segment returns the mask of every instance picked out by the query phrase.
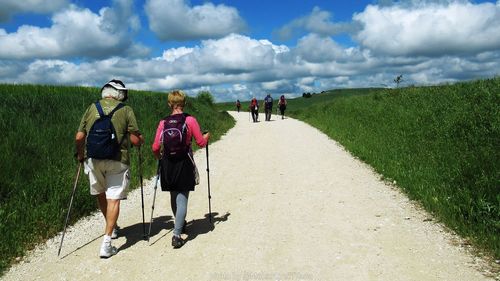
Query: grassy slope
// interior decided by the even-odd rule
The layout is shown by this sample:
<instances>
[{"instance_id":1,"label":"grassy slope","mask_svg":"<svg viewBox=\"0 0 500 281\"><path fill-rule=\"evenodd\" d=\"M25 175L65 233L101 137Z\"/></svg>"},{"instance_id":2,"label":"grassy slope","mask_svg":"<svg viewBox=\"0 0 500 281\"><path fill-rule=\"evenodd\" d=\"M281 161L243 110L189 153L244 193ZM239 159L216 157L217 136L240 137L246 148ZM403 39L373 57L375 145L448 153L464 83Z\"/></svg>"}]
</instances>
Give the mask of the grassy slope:
<instances>
[{"instance_id":1,"label":"grassy slope","mask_svg":"<svg viewBox=\"0 0 500 281\"><path fill-rule=\"evenodd\" d=\"M27 85L0 85L0 131L5 135L0 143L0 231L0 273L6 269L14 258L21 255L36 244L62 230L77 166L74 157L74 138L81 116L88 105L99 98L98 89L83 87L70 87ZM156 162L152 156L150 149L159 120L168 114L165 94L159 93L131 91L127 103L133 107L141 130L146 138L146 144L143 149L143 169L144 177L151 177L156 171ZM218 139L234 124L234 120L226 113L219 113L206 99L188 99L188 105L185 111L197 117L202 129L212 131L212 142ZM73 204L71 223L96 210L95 200L88 192L88 179L82 175ZM132 149L132 186L138 186L138 149Z\"/></svg>"}]
</instances>

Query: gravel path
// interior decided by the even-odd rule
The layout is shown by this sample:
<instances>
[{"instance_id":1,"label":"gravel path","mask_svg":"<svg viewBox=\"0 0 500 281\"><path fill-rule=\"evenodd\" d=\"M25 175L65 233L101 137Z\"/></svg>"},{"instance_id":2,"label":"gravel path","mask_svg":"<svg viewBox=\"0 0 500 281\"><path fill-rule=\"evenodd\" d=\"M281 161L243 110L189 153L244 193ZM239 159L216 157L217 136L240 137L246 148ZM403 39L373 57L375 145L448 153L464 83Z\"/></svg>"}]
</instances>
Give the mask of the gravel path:
<instances>
[{"instance_id":1,"label":"gravel path","mask_svg":"<svg viewBox=\"0 0 500 281\"><path fill-rule=\"evenodd\" d=\"M140 189L135 190L123 204L119 222L123 235L113 242L119 249L118 254L110 259L99 259L98 254L104 222L99 213L82 220L68 230L60 258L57 257L60 236L55 237L37 249L3 276L3 280L343 280L464 280L495 280L494 274L485 275L484 262L470 255L457 238L447 232L428 215L419 209L395 188L379 180L380 176L376 174L366 165L355 159L340 146L317 130L299 121L289 118L282 120L273 115L273 122L250 123L248 113L231 113L238 122L219 142L209 146L212 210L215 214L214 227L210 225L205 217L208 211L205 150L198 151L195 156L200 172L201 183L195 192L190 194L188 209L187 242L182 248L173 250L170 245L173 223L168 194L157 190L151 241L142 240L142 223ZM150 217L153 194L154 178L145 183L145 199L146 221Z\"/></svg>"}]
</instances>

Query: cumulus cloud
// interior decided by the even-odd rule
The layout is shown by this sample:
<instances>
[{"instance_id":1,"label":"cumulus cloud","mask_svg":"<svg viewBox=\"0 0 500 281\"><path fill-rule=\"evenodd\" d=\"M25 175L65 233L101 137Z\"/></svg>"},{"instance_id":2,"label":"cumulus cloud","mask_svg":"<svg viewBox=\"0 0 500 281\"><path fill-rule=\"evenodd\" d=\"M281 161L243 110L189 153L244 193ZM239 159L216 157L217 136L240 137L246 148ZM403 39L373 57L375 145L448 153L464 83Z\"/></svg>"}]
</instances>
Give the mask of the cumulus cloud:
<instances>
[{"instance_id":1,"label":"cumulus cloud","mask_svg":"<svg viewBox=\"0 0 500 281\"><path fill-rule=\"evenodd\" d=\"M182 47L178 47L180 48L175 48L169 49L163 52L163 54L161 58L156 58L159 60L164 60L170 62L172 62L180 58L185 55L192 53L194 49L192 48Z\"/></svg>"},{"instance_id":2,"label":"cumulus cloud","mask_svg":"<svg viewBox=\"0 0 500 281\"><path fill-rule=\"evenodd\" d=\"M272 97L276 98L282 94L286 94L288 95L292 93L296 94L302 91L297 85L297 78L292 78L290 79L278 79L273 81L263 82L258 85L256 92L263 93L269 93Z\"/></svg>"},{"instance_id":3,"label":"cumulus cloud","mask_svg":"<svg viewBox=\"0 0 500 281\"><path fill-rule=\"evenodd\" d=\"M77 63L60 60L39 60L29 63L17 61L0 61L0 81L4 82L85 85L99 86L113 77L121 79L132 89L168 91L174 88L181 88L194 95L201 89L209 89L218 101L225 101L238 98L244 100L252 96L262 97L265 93L295 95L299 95L304 92L318 92L329 89L348 87L372 87L393 86L392 82L396 75L404 73L405 77L405 85L416 84L431 84L498 75L498 66L500 62L500 55L497 51L462 58L456 57L429 58L423 59L374 57L364 53L364 60L353 63L341 63L330 61L307 63L300 60L279 60L270 68L265 67L261 68L254 67L244 71L235 72L231 69L224 69L225 63L211 66L203 62L203 44L196 47L190 52L173 60L153 59L133 59L113 57L108 59L89 62ZM189 71L182 71L185 67L184 60L186 56L198 57L198 61L191 65Z\"/></svg>"},{"instance_id":4,"label":"cumulus cloud","mask_svg":"<svg viewBox=\"0 0 500 281\"><path fill-rule=\"evenodd\" d=\"M363 28L355 37L362 47L369 49L375 53L398 56L434 56L468 54L500 49L500 5L492 3L473 4L465 1L439 1L444 3L434 3L429 1L383 7L370 5L361 13L355 15L353 19L361 24Z\"/></svg>"},{"instance_id":5,"label":"cumulus cloud","mask_svg":"<svg viewBox=\"0 0 500 281\"><path fill-rule=\"evenodd\" d=\"M25 72L27 68L26 64L22 62L12 61L0 60L0 81L4 83L15 83L18 78L19 74Z\"/></svg>"},{"instance_id":6,"label":"cumulus cloud","mask_svg":"<svg viewBox=\"0 0 500 281\"><path fill-rule=\"evenodd\" d=\"M233 34L217 40L206 40L191 48L183 47L165 50L162 56L149 59L139 59L113 58L103 60L90 64L80 65L80 69L92 69L97 73L111 74L116 73L129 78L125 79L131 82L130 85L138 89L167 91L174 88L195 89L200 87L239 83L269 81L278 75L275 70L281 64L279 56L288 50L286 46L272 44L269 40L258 40L245 36ZM88 78L94 81L98 78Z\"/></svg>"},{"instance_id":7,"label":"cumulus cloud","mask_svg":"<svg viewBox=\"0 0 500 281\"><path fill-rule=\"evenodd\" d=\"M164 41L173 40L185 41L190 40L199 39L220 38L229 34L241 32L245 29L245 22L239 15L237 9L222 4L216 5L208 2L198 6L190 7L187 0L147 0L144 8L149 20L149 24L152 31L156 34L159 39Z\"/></svg>"},{"instance_id":8,"label":"cumulus cloud","mask_svg":"<svg viewBox=\"0 0 500 281\"><path fill-rule=\"evenodd\" d=\"M215 40L213 39L202 41L200 45L193 48L177 48L166 50L163 55L162 59L171 62L173 67L180 71L189 73L198 72L204 73L209 72L232 74L244 73L249 72L272 68L276 60L277 54L288 51L288 47L281 45L275 45L266 40L256 40L249 37L237 34L231 34L223 38Z\"/></svg>"},{"instance_id":9,"label":"cumulus cloud","mask_svg":"<svg viewBox=\"0 0 500 281\"><path fill-rule=\"evenodd\" d=\"M326 61L347 62L354 62L364 59L358 49L352 47L348 48L345 48L341 46L329 37L322 37L316 34L310 34L301 38L300 38L294 50L294 55L299 58L308 62L317 63L321 63Z\"/></svg>"},{"instance_id":10,"label":"cumulus cloud","mask_svg":"<svg viewBox=\"0 0 500 281\"><path fill-rule=\"evenodd\" d=\"M499 3L474 5L465 1L459 2L401 1L391 5L368 6L363 12L354 16L356 21L363 24L363 29L357 36L360 46L345 47L317 29L299 38L296 44L288 46L276 44L267 39L258 39L234 33L218 38L204 40L195 45L165 49L161 56L152 58L141 56L147 54L147 47L131 43L130 35L140 26L138 21L126 21L134 16L126 4L132 0L121 0L122 9L106 8L95 14L88 10L72 7L53 16L53 24L50 28L20 27L17 32L10 34L0 28L0 82L59 84L100 86L113 77L121 79L132 89L163 91L180 88L194 96L201 90L209 90L217 101L242 100L255 96L260 99L270 92L275 97L284 93L287 97L300 95L304 92L318 92L334 88L357 87L380 87L393 86L393 78L404 73L405 85L434 84L499 75L500 48L477 47L481 40L477 39L489 34L493 43L498 37L492 33L498 25L497 18ZM101 59L75 60L71 56L99 57L91 54L85 41L79 41L63 31L76 28L78 35L92 40L93 46L101 54L110 54ZM431 11L437 12L433 16L435 28L441 30L439 34L460 45L461 50L453 49L452 43L440 42L425 25ZM477 41L461 41L446 35L465 31ZM472 20L459 13L450 13L455 10L461 11L465 6L471 14L478 15L477 9L481 9L482 17L475 16ZM474 25L484 19L492 24L473 35ZM385 29L397 25L407 34L391 33ZM373 32L380 36L387 34L391 40L378 40ZM459 25L451 19L459 16L465 18ZM398 48L391 49L392 44L402 48L406 52L397 52ZM92 29L89 34L79 25ZM430 48L439 42L443 47ZM16 35L20 37L11 42Z\"/></svg>"},{"instance_id":11,"label":"cumulus cloud","mask_svg":"<svg viewBox=\"0 0 500 281\"><path fill-rule=\"evenodd\" d=\"M116 0L113 7L102 8L97 15L88 9L84 9L71 5L68 9L58 12L52 16L52 26L47 28L26 25L20 26L16 32L8 33L0 28L0 59L27 59L36 58L40 59L47 58L51 59L73 57L81 57L102 58L108 56L126 54L143 55L149 51L144 46L134 45L130 38L130 34L138 29L138 18L132 14L132 0Z\"/></svg>"},{"instance_id":12,"label":"cumulus cloud","mask_svg":"<svg viewBox=\"0 0 500 281\"><path fill-rule=\"evenodd\" d=\"M12 15L19 13L38 13L45 14L54 12L68 5L68 0L25 0L21 1L17 0L0 0L0 22L6 21L10 19Z\"/></svg>"},{"instance_id":13,"label":"cumulus cloud","mask_svg":"<svg viewBox=\"0 0 500 281\"><path fill-rule=\"evenodd\" d=\"M311 13L308 15L295 19L289 23L275 31L274 33L280 40L287 40L293 37L295 34L303 31L318 34L324 36L331 36L346 32L350 33L354 32L358 28L355 22L350 23L342 22L335 23L331 20L332 16L330 12L322 10L318 7L314 7Z\"/></svg>"},{"instance_id":14,"label":"cumulus cloud","mask_svg":"<svg viewBox=\"0 0 500 281\"><path fill-rule=\"evenodd\" d=\"M277 49L281 51L284 46L279 47L275 47L266 40L262 41L255 40L245 36L234 34L230 35L218 40L207 40L202 43L200 54L204 63L213 66L217 69L221 69L227 71L248 71L262 69L272 67L273 65Z\"/></svg>"}]
</instances>

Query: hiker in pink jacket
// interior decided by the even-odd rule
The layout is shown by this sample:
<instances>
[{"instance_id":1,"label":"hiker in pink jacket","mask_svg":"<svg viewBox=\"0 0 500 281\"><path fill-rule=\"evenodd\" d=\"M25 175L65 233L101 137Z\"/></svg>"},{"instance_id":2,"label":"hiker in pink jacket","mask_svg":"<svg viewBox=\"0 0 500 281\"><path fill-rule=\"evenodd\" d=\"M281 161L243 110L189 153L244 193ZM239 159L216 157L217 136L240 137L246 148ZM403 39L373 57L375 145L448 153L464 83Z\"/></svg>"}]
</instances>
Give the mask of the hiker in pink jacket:
<instances>
[{"instance_id":1,"label":"hiker in pink jacket","mask_svg":"<svg viewBox=\"0 0 500 281\"><path fill-rule=\"evenodd\" d=\"M186 96L182 91L176 90L168 94L168 105L171 110L171 114L160 121L157 128L154 142L152 146L153 153L160 162L160 175L162 191L169 191L171 195L171 206L175 219L175 223L172 240L172 246L179 249L185 242L181 236L185 229L188 197L190 191L194 191L194 187L199 183L199 178L191 147L192 138L194 138L198 146L202 147L206 146L210 137L210 133L202 134L200 127L195 117L183 112L185 104Z\"/></svg>"}]
</instances>

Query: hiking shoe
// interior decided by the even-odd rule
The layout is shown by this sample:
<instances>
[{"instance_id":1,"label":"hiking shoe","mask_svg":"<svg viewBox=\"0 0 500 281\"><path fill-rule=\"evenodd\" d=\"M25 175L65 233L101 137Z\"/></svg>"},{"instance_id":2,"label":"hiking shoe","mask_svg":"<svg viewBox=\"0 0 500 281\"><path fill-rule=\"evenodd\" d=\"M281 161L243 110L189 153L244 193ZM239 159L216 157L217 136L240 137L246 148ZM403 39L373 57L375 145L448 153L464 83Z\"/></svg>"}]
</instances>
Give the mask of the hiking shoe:
<instances>
[{"instance_id":1,"label":"hiking shoe","mask_svg":"<svg viewBox=\"0 0 500 281\"><path fill-rule=\"evenodd\" d=\"M111 235L111 239L115 239L118 238L119 234L119 228L117 225L115 228L114 227Z\"/></svg>"},{"instance_id":2,"label":"hiking shoe","mask_svg":"<svg viewBox=\"0 0 500 281\"><path fill-rule=\"evenodd\" d=\"M183 246L185 242L181 237L178 237L174 235L172 238L172 245L174 249L175 249L179 248Z\"/></svg>"},{"instance_id":3,"label":"hiking shoe","mask_svg":"<svg viewBox=\"0 0 500 281\"><path fill-rule=\"evenodd\" d=\"M117 252L117 248L111 245L111 242L103 242L100 249L100 258L108 258L116 254Z\"/></svg>"}]
</instances>

